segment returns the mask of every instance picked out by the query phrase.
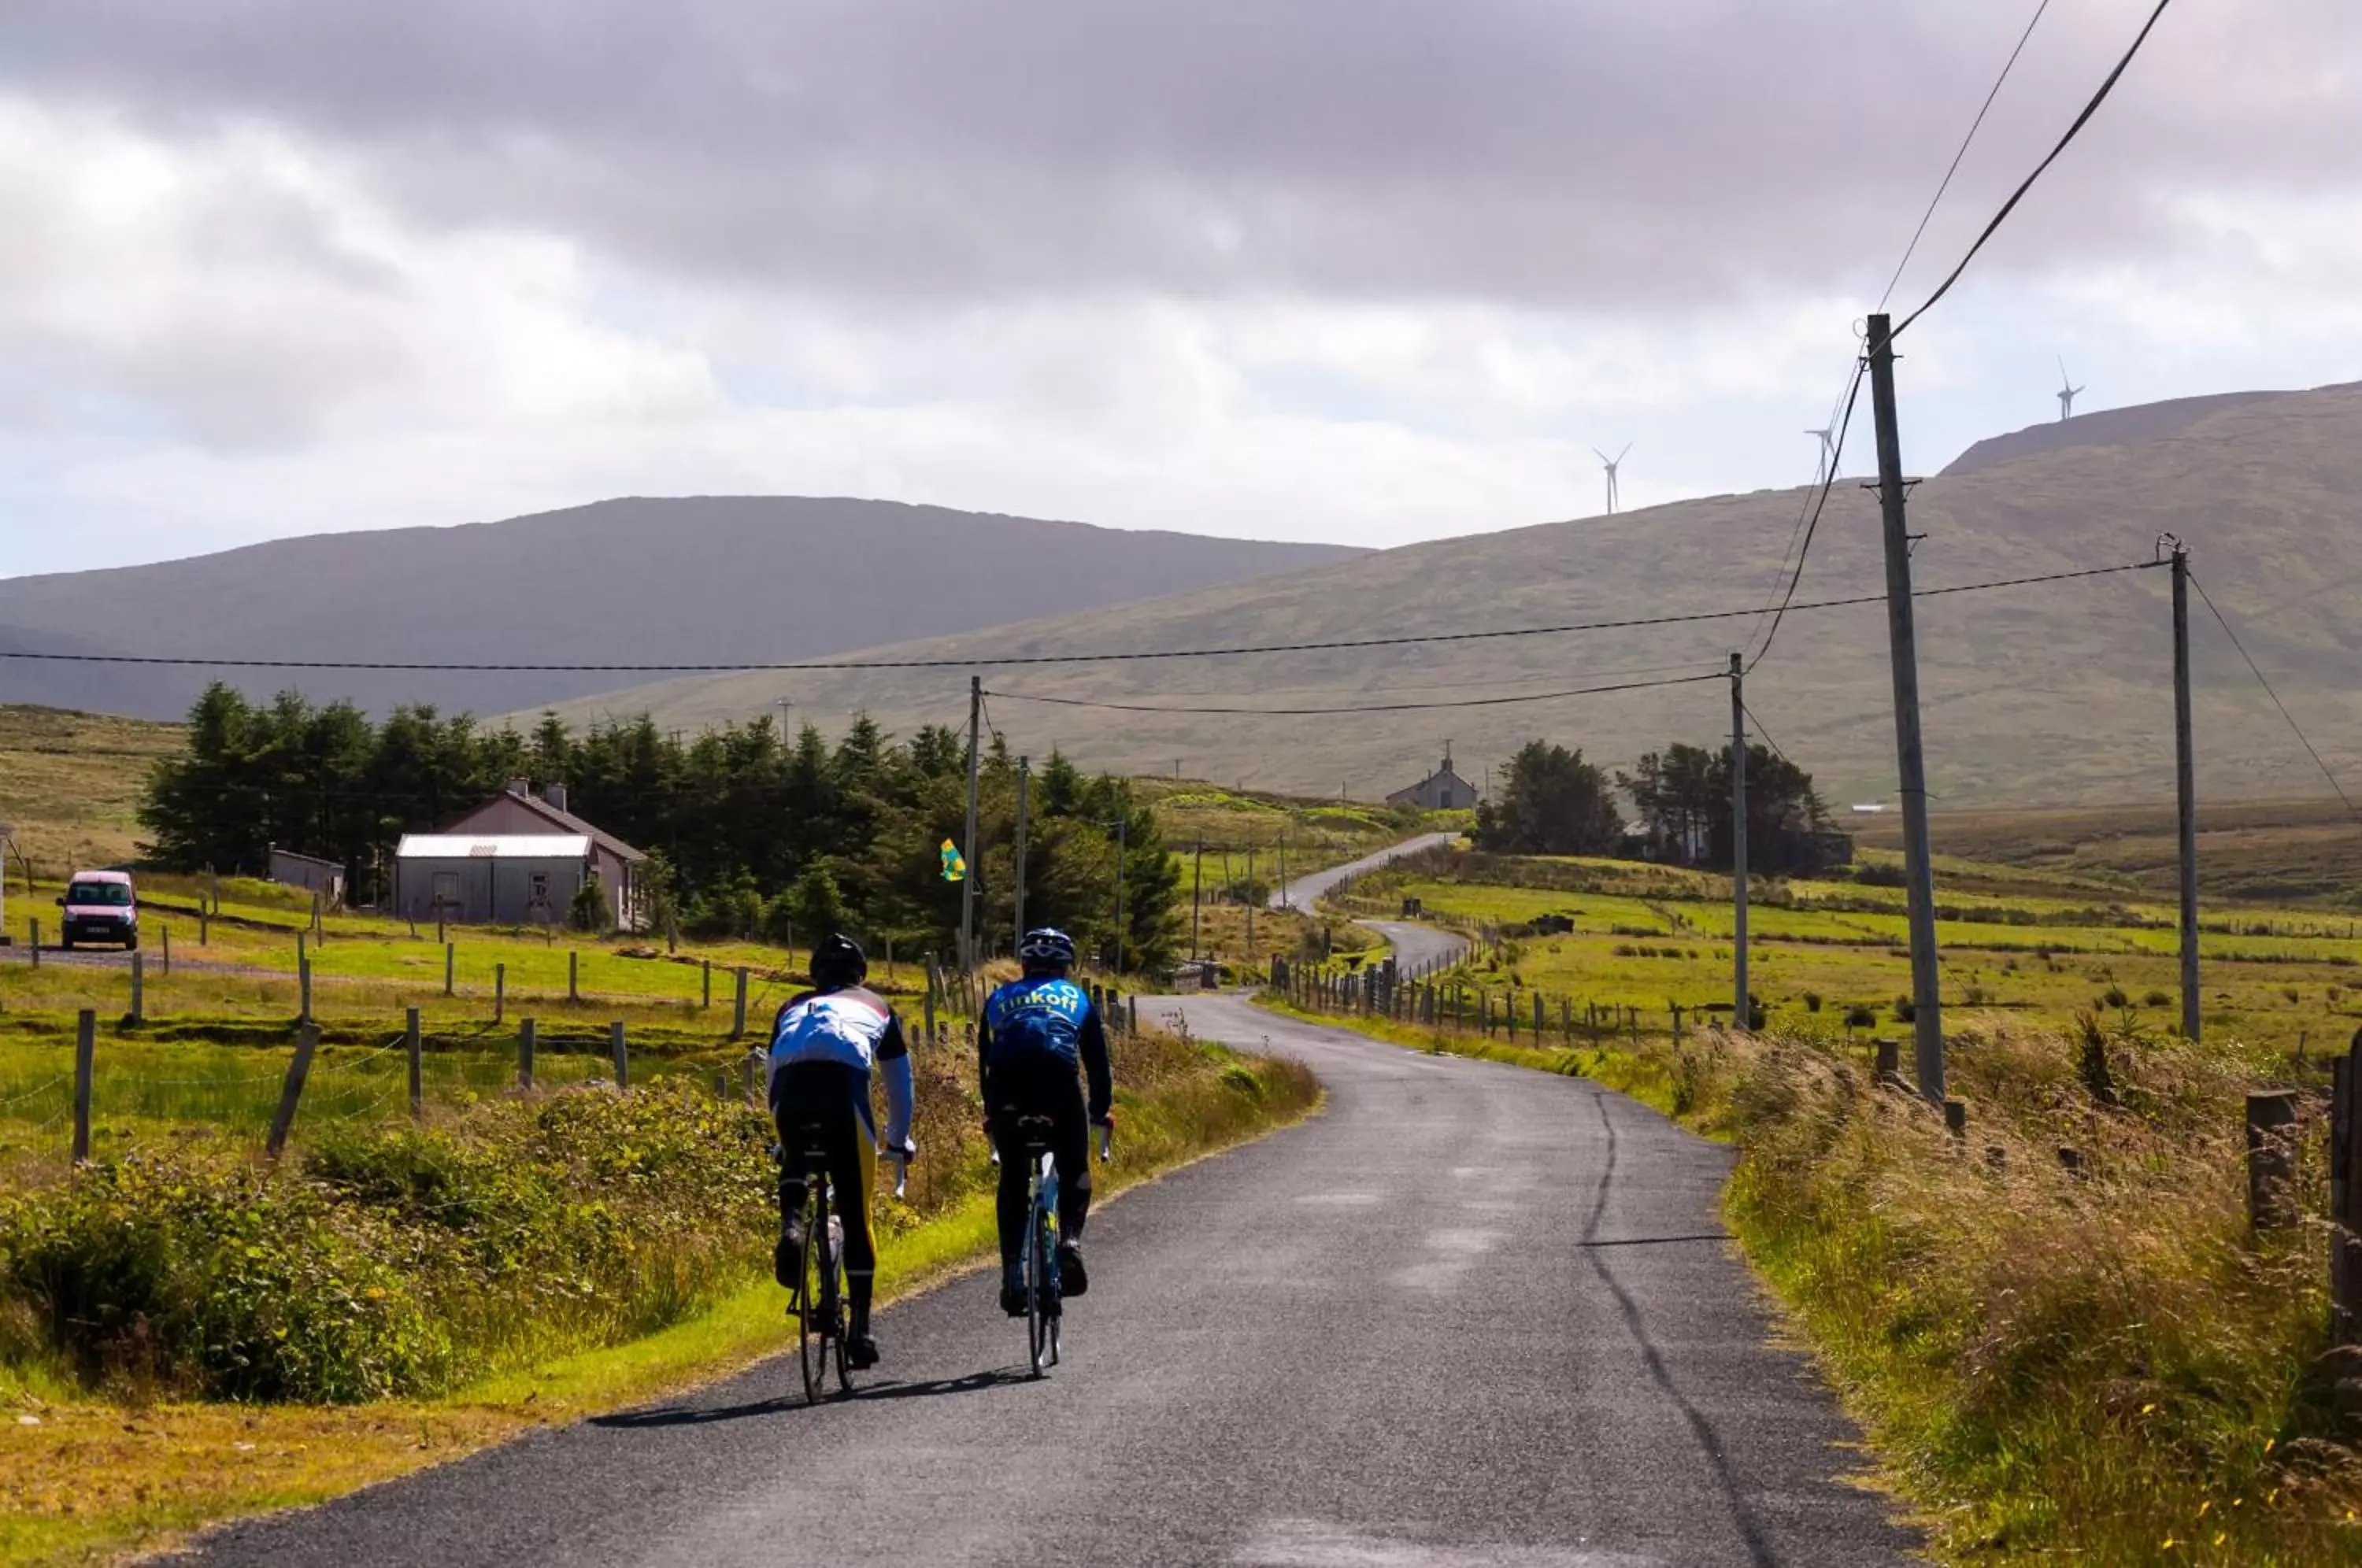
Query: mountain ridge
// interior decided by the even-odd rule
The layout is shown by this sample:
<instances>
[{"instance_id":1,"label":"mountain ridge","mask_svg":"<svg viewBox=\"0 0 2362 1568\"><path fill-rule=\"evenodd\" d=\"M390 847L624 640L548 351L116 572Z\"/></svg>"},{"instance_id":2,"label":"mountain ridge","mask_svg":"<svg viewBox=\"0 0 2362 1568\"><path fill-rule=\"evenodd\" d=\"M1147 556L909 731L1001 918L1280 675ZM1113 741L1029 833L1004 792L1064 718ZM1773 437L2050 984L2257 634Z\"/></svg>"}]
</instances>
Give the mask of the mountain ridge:
<instances>
[{"instance_id":1,"label":"mountain ridge","mask_svg":"<svg viewBox=\"0 0 2362 1568\"><path fill-rule=\"evenodd\" d=\"M1228 539L851 498L709 497L614 499L493 522L300 536L171 561L0 580L0 623L26 643L72 637L85 650L215 657L308 657L398 662L736 664L811 658L901 635L933 635L1249 578L1356 554L1350 547ZM232 671L36 664L9 660L10 700L177 718L214 672L261 696L293 684L320 701L346 696L377 711L402 701L486 712L596 694L617 678L600 674Z\"/></svg>"},{"instance_id":2,"label":"mountain ridge","mask_svg":"<svg viewBox=\"0 0 2362 1568\"><path fill-rule=\"evenodd\" d=\"M1712 683L1555 701L1378 713L1378 702L1512 695L1716 669L1761 625L1744 617L1651 628L1297 654L1001 668L987 679L1012 747L1039 755L1057 745L1086 765L1305 790L1374 797L1418 778L1451 738L1465 773L1539 734L1580 745L1615 767L1672 739L1718 745L1727 729L1727 695ZM2362 621L2335 608L2362 598L2362 533L2346 521L2362 480L2362 386L2230 402L2109 445L2075 444L1926 480L1914 491L1915 579L1923 590L2151 560L2168 532L2193 544L2198 573L2337 767L2362 766ZM1764 491L1401 547L1242 585L866 650L869 657L1003 661L1043 654L1199 647L1713 613L1772 602L1806 492ZM1931 789L1951 805L2151 799L2171 790L2170 654L2163 571L1922 599L1918 602ZM1893 737L1883 608L1793 613L1748 699L1762 727L1841 801L1892 792ZM747 716L778 695L834 723L861 710L901 728L964 710L965 674L949 669L701 677L620 691L560 708L578 722L650 712L669 727ZM2212 794L2314 793L2320 778L2218 630L2197 625L2201 786ZM1880 594L1884 576L1875 497L1849 483L1832 490L1798 600ZM1027 696L1172 706L1344 706L1341 715L1137 713L1023 702Z\"/></svg>"}]
</instances>

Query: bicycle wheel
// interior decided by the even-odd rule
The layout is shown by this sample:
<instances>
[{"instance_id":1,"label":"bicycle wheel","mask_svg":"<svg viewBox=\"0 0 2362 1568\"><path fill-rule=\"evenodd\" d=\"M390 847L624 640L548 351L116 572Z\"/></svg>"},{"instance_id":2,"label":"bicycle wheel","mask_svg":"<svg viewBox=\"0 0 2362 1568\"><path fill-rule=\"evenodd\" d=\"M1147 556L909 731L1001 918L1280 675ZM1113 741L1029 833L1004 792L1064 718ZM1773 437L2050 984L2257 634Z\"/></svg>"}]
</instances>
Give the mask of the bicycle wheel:
<instances>
[{"instance_id":1,"label":"bicycle wheel","mask_svg":"<svg viewBox=\"0 0 2362 1568\"><path fill-rule=\"evenodd\" d=\"M826 1267L832 1284L831 1297L836 1305L836 1311L831 1316L835 1375L840 1393L851 1394L848 1340L849 1297L845 1275L841 1229L833 1218L824 1229L828 1243Z\"/></svg>"},{"instance_id":2,"label":"bicycle wheel","mask_svg":"<svg viewBox=\"0 0 2362 1568\"><path fill-rule=\"evenodd\" d=\"M1049 1267L1052 1242L1049 1225L1038 1201L1030 1212L1024 1264L1031 1373L1035 1377L1043 1376L1054 1330L1054 1303L1052 1297Z\"/></svg>"},{"instance_id":3,"label":"bicycle wheel","mask_svg":"<svg viewBox=\"0 0 2362 1568\"><path fill-rule=\"evenodd\" d=\"M800 1360L807 1404L817 1403L824 1387L834 1313L837 1309L826 1230L827 1213L824 1187L816 1178L809 1185L803 1209L805 1242L799 1268L796 1308L800 1320Z\"/></svg>"}]
</instances>

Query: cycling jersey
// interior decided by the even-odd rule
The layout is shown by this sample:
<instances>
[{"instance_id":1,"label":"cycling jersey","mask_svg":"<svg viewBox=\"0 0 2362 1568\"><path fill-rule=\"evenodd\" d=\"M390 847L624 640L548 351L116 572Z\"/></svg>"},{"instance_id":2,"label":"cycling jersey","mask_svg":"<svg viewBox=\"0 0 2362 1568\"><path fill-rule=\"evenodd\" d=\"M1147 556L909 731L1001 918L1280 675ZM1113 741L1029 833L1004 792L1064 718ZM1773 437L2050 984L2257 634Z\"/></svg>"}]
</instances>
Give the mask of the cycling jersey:
<instances>
[{"instance_id":1,"label":"cycling jersey","mask_svg":"<svg viewBox=\"0 0 2362 1568\"><path fill-rule=\"evenodd\" d=\"M1063 1063L1069 1071L1079 1064L1089 1083L1089 1115L1093 1121L1105 1119L1112 1098L1107 1043L1102 1022L1086 990L1062 977L1027 977L998 988L988 999L977 1030L980 1076L989 1077L1001 1064L1048 1057Z\"/></svg>"},{"instance_id":2,"label":"cycling jersey","mask_svg":"<svg viewBox=\"0 0 2362 1568\"><path fill-rule=\"evenodd\" d=\"M825 1063L867 1076L875 1066L883 1073L888 1091L889 1120L887 1147L899 1150L909 1134L913 1088L908 1049L898 1016L888 1003L865 987L849 988L804 993L789 1000L776 1016L768 1065L769 1077L775 1091L782 1072L791 1067Z\"/></svg>"}]
</instances>

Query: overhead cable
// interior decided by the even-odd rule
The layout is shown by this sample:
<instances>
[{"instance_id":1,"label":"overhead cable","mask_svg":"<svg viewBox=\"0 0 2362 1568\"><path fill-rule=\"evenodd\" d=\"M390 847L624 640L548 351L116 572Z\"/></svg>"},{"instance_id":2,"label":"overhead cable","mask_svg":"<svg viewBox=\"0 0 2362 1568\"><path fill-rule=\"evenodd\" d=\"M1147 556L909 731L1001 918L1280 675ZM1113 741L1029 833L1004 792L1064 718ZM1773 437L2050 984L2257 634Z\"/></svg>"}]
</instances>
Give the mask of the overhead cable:
<instances>
[{"instance_id":1,"label":"overhead cable","mask_svg":"<svg viewBox=\"0 0 2362 1568\"><path fill-rule=\"evenodd\" d=\"M1976 256L2023 198L2094 116L2134 60L2171 1L2159 0L2145 24L2088 104L2044 159L2007 199L1957 264L1929 297L1889 333L1890 343L1946 295Z\"/></svg>"},{"instance_id":2,"label":"overhead cable","mask_svg":"<svg viewBox=\"0 0 2362 1568\"><path fill-rule=\"evenodd\" d=\"M999 690L990 693L1012 701L1116 712L1243 716L1301 716L1499 706L1676 686L1727 679L1727 672L1717 670L1692 675L1507 696L1400 702L1360 702L1340 705L1283 708L1207 706L1120 702Z\"/></svg>"},{"instance_id":3,"label":"overhead cable","mask_svg":"<svg viewBox=\"0 0 2362 1568\"><path fill-rule=\"evenodd\" d=\"M2212 613L2293 734L2310 756L2337 798L2357 823L2362 823L2362 811L2346 794L2334 775L2257 663L2193 573L2189 579Z\"/></svg>"},{"instance_id":4,"label":"overhead cable","mask_svg":"<svg viewBox=\"0 0 2362 1568\"><path fill-rule=\"evenodd\" d=\"M1760 616L1759 607L1525 627L1197 648L940 658L682 664L433 662L154 656L0 650L0 658L42 662L246 668L278 668L426 672L708 674L922 668L978 668L1198 658L1469 642L1708 623ZM2146 560L2122 565L2014 578L1915 591L1915 597L1940 596L2145 569L2162 563ZM1789 604L1784 610L1824 610L1882 602L1885 596L1879 593Z\"/></svg>"},{"instance_id":5,"label":"overhead cable","mask_svg":"<svg viewBox=\"0 0 2362 1568\"><path fill-rule=\"evenodd\" d=\"M1993 104L2047 7L2049 0L2041 0L1986 96L1926 207L1882 297L1878 309L1883 312L1909 261Z\"/></svg>"}]
</instances>

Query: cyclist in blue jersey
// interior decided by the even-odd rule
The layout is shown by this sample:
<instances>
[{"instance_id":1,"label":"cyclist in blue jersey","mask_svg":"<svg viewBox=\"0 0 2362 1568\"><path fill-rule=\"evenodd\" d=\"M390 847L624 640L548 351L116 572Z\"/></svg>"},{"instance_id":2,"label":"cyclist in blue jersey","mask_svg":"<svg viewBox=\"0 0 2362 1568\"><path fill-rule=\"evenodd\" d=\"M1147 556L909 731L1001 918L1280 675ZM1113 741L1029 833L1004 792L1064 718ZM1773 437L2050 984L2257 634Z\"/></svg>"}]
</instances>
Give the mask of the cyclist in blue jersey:
<instances>
[{"instance_id":1,"label":"cyclist in blue jersey","mask_svg":"<svg viewBox=\"0 0 2362 1568\"><path fill-rule=\"evenodd\" d=\"M907 1158L916 1151L909 1137L914 1099L911 1066L898 1016L888 1002L866 988L866 956L852 939L834 933L816 945L811 966L812 989L790 999L777 1014L769 1055L769 1100L785 1154L780 1180L781 1231L775 1256L775 1275L780 1286L794 1289L805 1241L800 1223L808 1176L796 1156L802 1127L817 1121L823 1129L822 1145L842 1232L850 1314L844 1350L854 1368L875 1365L879 1351L868 1330L876 1258L870 1215L878 1146L870 1094L872 1066L885 1077L889 1110L888 1148Z\"/></svg>"},{"instance_id":2,"label":"cyclist in blue jersey","mask_svg":"<svg viewBox=\"0 0 2362 1568\"><path fill-rule=\"evenodd\" d=\"M1087 1147L1089 1124L1112 1125L1110 1073L1105 1031L1087 993L1067 977L1076 955L1073 941L1062 932L1043 927L1025 933L1019 945L1024 977L997 988L986 1002L977 1030L980 1076L988 1130L1000 1154L998 1220L1003 1266L1001 1309L1013 1317L1026 1313L1021 1256L1028 1219L1028 1174L1017 1117L1046 1117L1054 1126L1049 1144L1058 1169L1059 1267L1063 1296L1079 1297L1088 1288L1079 1244L1092 1193ZM1088 1109L1076 1076L1078 1066L1088 1080Z\"/></svg>"}]
</instances>

